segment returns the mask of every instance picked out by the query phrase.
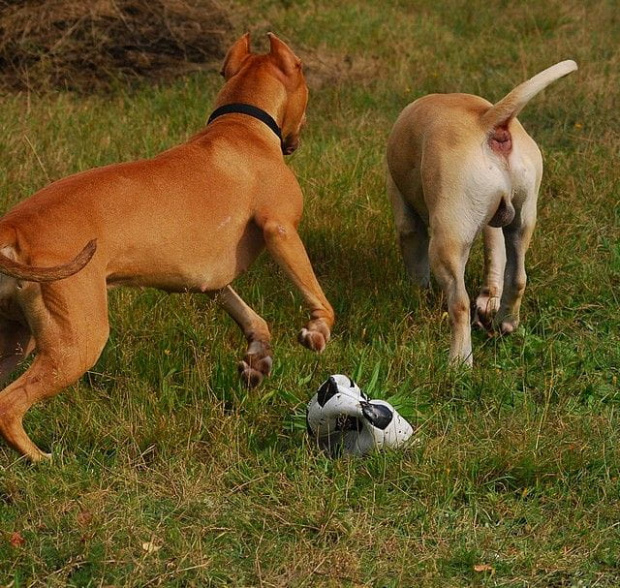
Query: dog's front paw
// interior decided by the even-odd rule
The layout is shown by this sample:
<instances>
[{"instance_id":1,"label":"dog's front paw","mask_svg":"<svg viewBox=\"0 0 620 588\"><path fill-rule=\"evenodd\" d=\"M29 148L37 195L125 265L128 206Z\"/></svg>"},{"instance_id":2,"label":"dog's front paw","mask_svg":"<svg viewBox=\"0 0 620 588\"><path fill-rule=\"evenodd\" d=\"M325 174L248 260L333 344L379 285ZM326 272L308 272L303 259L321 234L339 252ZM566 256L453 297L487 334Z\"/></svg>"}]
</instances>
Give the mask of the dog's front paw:
<instances>
[{"instance_id":1,"label":"dog's front paw","mask_svg":"<svg viewBox=\"0 0 620 588\"><path fill-rule=\"evenodd\" d=\"M270 344L260 341L253 341L249 346L243 361L239 362L238 367L239 374L247 386L254 387L260 384L265 376L269 376L272 366L272 354Z\"/></svg>"},{"instance_id":2,"label":"dog's front paw","mask_svg":"<svg viewBox=\"0 0 620 588\"><path fill-rule=\"evenodd\" d=\"M330 330L324 322L320 320L310 321L307 327L302 329L299 334L298 339L300 343L309 349L320 353L324 350L330 337Z\"/></svg>"},{"instance_id":3,"label":"dog's front paw","mask_svg":"<svg viewBox=\"0 0 620 588\"><path fill-rule=\"evenodd\" d=\"M268 369L266 372L262 370L256 369L244 361L240 361L238 365L238 370L241 378L246 386L253 388L259 385L262 381L265 376L268 375Z\"/></svg>"}]
</instances>

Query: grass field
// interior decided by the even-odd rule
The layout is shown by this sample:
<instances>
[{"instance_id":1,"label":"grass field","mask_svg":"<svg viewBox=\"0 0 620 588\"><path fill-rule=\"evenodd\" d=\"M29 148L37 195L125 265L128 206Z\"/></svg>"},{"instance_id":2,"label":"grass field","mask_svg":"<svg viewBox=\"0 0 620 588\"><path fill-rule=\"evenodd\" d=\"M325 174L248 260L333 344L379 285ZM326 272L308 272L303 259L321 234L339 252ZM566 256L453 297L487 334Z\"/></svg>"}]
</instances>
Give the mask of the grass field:
<instances>
[{"instance_id":1,"label":"grass field","mask_svg":"<svg viewBox=\"0 0 620 588\"><path fill-rule=\"evenodd\" d=\"M51 463L32 467L0 444L0 586L441 587L482 586L561 588L620 586L620 369L619 47L620 19L615 0L516 2L471 0L369 1L253 0L232 5L237 34L251 30L259 50L266 50L265 31L278 32L304 59L312 92L302 148L289 160L305 192L306 206L301 231L318 276L338 315L332 342L320 357L297 345L296 334L307 318L301 297L266 255L236 284L238 292L271 324L275 357L273 375L257 390L247 391L237 379L236 364L243 354L244 340L234 323L208 298L131 290L111 292L111 338L99 362L77 385L29 412L25 425L35 442L55 455ZM441 295L419 296L406 281L384 186L384 146L393 121L405 105L426 93L463 91L495 101L536 72L571 57L581 68L533 99L519 118L543 151L546 169L539 201L539 221L527 262L529 279L518 333L507 339L474 333L475 366L471 371L447 370L449 331ZM4 210L52 180L89 167L152 155L187 138L203 125L222 80L214 70L163 87L114 92L111 96L7 95L0 97L0 210ZM330 373L349 373L372 395L389 399L418 427L417 443L401 452L332 461L317 452L304 434L304 404ZM483 258L478 244L468 266L467 285L472 295L480 284Z\"/></svg>"}]
</instances>

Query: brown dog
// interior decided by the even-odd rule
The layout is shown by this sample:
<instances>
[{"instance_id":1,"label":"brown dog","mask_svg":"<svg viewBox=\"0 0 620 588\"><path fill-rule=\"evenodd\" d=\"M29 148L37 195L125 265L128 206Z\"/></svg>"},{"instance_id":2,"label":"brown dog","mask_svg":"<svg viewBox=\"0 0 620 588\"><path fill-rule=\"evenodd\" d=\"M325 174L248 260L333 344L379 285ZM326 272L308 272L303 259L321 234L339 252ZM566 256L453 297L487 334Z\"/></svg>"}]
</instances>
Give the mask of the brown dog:
<instances>
[{"instance_id":1,"label":"brown dog","mask_svg":"<svg viewBox=\"0 0 620 588\"><path fill-rule=\"evenodd\" d=\"M484 232L485 256L485 283L476 302L476 323L490 329L497 328L504 334L512 333L519 324L519 310L526 283L524 261L536 220L536 202L542 176L542 157L536 144L515 118L529 100L553 81L577 69L575 62L568 60L551 67L517 87L495 105L479 97L465 94L433 94L419 99L405 108L394 125L387 146L388 190L392 203L402 253L410 276L415 283L424 287L429 286L430 268L446 295L452 330L450 357L452 361L473 364L470 327L470 305L464 282L465 267L473 240L480 231Z\"/></svg>"},{"instance_id":2,"label":"brown dog","mask_svg":"<svg viewBox=\"0 0 620 588\"><path fill-rule=\"evenodd\" d=\"M247 33L229 50L221 70L226 82L216 99L216 108L207 127L187 142L148 160L118 164L83 172L55 182L14 208L0 222L0 312L0 375L5 376L35 348L36 356L28 370L0 393L0 433L12 447L34 461L46 456L29 438L22 427L22 417L34 402L53 396L75 381L96 362L109 336L107 286L126 285L155 287L172 292L217 293L218 299L248 339L248 349L239 371L250 386L258 383L271 369L270 333L266 322L247 306L230 286L232 280L247 269L265 246L300 290L311 311L311 320L300 334L300 342L312 350L322 351L329 338L335 315L320 287L296 229L302 213L302 192L292 172L284 163L283 155L296 150L309 96L299 58L275 35L269 35L270 53L263 55L252 54Z\"/></svg>"}]
</instances>

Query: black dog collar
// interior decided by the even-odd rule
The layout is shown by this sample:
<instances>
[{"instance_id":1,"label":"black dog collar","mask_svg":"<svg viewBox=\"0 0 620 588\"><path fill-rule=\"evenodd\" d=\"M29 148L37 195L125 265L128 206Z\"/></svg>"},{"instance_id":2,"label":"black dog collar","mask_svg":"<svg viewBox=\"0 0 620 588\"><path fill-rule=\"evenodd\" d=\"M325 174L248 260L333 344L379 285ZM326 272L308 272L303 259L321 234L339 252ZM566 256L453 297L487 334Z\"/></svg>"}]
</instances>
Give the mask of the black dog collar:
<instances>
[{"instance_id":1,"label":"black dog collar","mask_svg":"<svg viewBox=\"0 0 620 588\"><path fill-rule=\"evenodd\" d=\"M273 117L263 110L253 105L241 103L230 103L222 106L213 111L208 120L207 125L220 116L227 114L238 113L247 115L259 120L268 126L276 135L279 138L281 147L283 154L285 151L285 146L282 137L281 129L273 118Z\"/></svg>"}]
</instances>

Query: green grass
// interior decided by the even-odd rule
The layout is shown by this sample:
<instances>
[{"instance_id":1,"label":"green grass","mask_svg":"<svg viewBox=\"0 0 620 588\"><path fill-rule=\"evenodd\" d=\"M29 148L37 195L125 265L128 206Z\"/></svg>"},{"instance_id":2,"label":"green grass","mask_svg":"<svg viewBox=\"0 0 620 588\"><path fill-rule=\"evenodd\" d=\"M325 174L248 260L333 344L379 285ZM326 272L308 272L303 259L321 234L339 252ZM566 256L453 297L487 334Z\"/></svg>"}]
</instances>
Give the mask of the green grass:
<instances>
[{"instance_id":1,"label":"green grass","mask_svg":"<svg viewBox=\"0 0 620 588\"><path fill-rule=\"evenodd\" d=\"M230 319L206 296L170 296L154 291L116 290L110 295L111 338L97 366L76 385L29 412L25 426L36 442L54 453L53 463L30 467L4 446L0 446L0 586L144 586L613 587L620 585L620 492L619 417L620 315L618 42L620 26L614 1L486 2L479 0L348 2L254 0L235 6L236 32L253 31L258 49L265 49L264 31L275 30L304 58L312 90L303 147L290 160L307 198L301 232L320 281L338 314L332 342L320 357L296 345L296 334L307 318L301 298L273 262L264 256L236 285L238 291L271 324L275 357L273 376L251 392L237 381L236 363L243 354L244 339ZM566 57L575 59L581 68L534 99L519 118L543 150L546 168L539 204L539 222L528 258L529 283L522 312L523 324L511 339L474 334L475 369L468 371L447 370L449 332L441 295L418 296L405 279L384 187L384 146L392 123L405 104L428 92L464 91L496 100L529 76ZM1 97L0 201L4 210L52 180L87 167L152 155L187 138L203 125L221 81L214 71L164 86L97 97L17 95ZM352 374L371 394L390 399L419 428L418 443L403 451L361 459L330 460L319 454L304 435L304 405L321 382L333 372ZM468 266L467 285L472 295L481 281L482 255L478 245Z\"/></svg>"}]
</instances>

